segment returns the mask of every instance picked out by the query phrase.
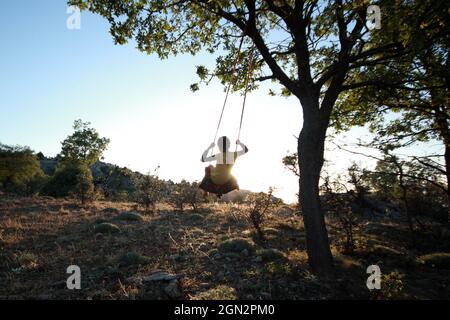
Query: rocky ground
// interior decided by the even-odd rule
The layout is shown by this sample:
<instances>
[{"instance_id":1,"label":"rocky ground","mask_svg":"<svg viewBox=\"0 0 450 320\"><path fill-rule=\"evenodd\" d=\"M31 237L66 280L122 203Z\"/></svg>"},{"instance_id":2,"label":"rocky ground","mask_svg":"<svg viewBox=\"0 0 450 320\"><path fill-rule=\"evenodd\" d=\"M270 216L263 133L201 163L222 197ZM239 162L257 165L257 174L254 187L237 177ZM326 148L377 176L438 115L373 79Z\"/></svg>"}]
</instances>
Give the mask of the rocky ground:
<instances>
[{"instance_id":1,"label":"rocky ground","mask_svg":"<svg viewBox=\"0 0 450 320\"><path fill-rule=\"evenodd\" d=\"M413 248L408 244L409 235L405 225L397 222L361 220L356 229L356 251L347 255L340 253L343 234L337 222L329 217L328 224L336 267L335 273L320 279L311 273L306 262L305 237L302 219L293 209L286 206L275 211L264 225L265 241L259 241L243 214L243 205L217 204L206 205L196 211L178 212L166 204L159 205L155 213L144 213L136 205L128 203L97 202L83 207L70 200L59 200L43 197L33 199L8 197L3 195L0 199L0 298L5 299L338 299L342 298L357 299L450 299L450 232L434 224L420 235L419 244ZM379 265L383 274L381 290L369 291L366 286L367 277L366 268L372 264ZM66 286L68 265L78 265L81 270L81 290L69 290Z\"/></svg>"}]
</instances>

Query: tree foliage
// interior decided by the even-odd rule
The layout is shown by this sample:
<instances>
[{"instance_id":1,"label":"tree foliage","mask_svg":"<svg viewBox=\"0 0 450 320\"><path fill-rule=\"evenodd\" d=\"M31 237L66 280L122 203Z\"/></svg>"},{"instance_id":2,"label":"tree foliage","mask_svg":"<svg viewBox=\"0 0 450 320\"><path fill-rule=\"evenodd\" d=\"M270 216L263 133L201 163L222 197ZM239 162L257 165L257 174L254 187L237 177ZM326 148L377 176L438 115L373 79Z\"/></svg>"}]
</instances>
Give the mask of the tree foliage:
<instances>
[{"instance_id":1,"label":"tree foliage","mask_svg":"<svg viewBox=\"0 0 450 320\"><path fill-rule=\"evenodd\" d=\"M450 66L449 49L450 37L449 28L450 14L447 1L414 1L410 2L397 2L396 12L403 12L403 17L398 21L394 21L380 33L380 39L390 36L398 38L404 46L404 54L388 63L377 63L371 68L355 76L355 82L366 85L353 85L354 89L340 97L333 118L333 125L339 130L346 130L355 125L363 125L369 122L369 128L375 138L368 144L383 149L388 148L392 150L407 146L416 146L420 143L436 141L442 145L443 152L420 155L416 154L413 160L421 167L426 166L440 176L445 175L447 182L447 200L450 204L450 195L448 188L450 181L450 120L448 100L450 85Z\"/></svg>"},{"instance_id":2,"label":"tree foliage","mask_svg":"<svg viewBox=\"0 0 450 320\"><path fill-rule=\"evenodd\" d=\"M66 138L62 143L61 157L63 161L81 162L89 166L92 165L99 160L110 141L109 139L100 136L98 132L93 128L91 128L89 122L82 122L82 120L76 120L73 125L74 133Z\"/></svg>"},{"instance_id":3,"label":"tree foliage","mask_svg":"<svg viewBox=\"0 0 450 320\"><path fill-rule=\"evenodd\" d=\"M39 160L32 150L27 147L11 146L0 144L0 184L7 190L25 194L26 195L32 195L38 192L45 180L45 176L40 166Z\"/></svg>"},{"instance_id":4,"label":"tree foliage","mask_svg":"<svg viewBox=\"0 0 450 320\"><path fill-rule=\"evenodd\" d=\"M43 189L43 193L50 196L57 197L65 197L69 196L73 194L77 188L79 180L79 177L85 175L86 170L90 170L85 164L74 162L67 162L59 164L54 174L47 182Z\"/></svg>"}]
</instances>

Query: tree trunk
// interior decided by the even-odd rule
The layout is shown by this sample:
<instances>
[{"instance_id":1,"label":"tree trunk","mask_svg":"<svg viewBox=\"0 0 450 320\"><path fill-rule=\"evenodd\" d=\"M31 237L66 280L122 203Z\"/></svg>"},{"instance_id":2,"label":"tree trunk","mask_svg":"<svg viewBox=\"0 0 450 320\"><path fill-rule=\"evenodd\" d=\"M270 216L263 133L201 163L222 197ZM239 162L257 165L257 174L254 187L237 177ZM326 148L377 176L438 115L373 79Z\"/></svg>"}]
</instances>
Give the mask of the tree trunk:
<instances>
[{"instance_id":1,"label":"tree trunk","mask_svg":"<svg viewBox=\"0 0 450 320\"><path fill-rule=\"evenodd\" d=\"M439 133L442 139L444 146L444 155L445 169L447 184L447 198L448 212L447 219L450 224L450 135L449 124L447 119L448 117L446 111L439 109L435 110L437 116L435 122L439 130Z\"/></svg>"},{"instance_id":2,"label":"tree trunk","mask_svg":"<svg viewBox=\"0 0 450 320\"><path fill-rule=\"evenodd\" d=\"M447 188L447 196L448 214L448 221L450 224L450 143L446 141L445 144L445 166L446 170Z\"/></svg>"},{"instance_id":3,"label":"tree trunk","mask_svg":"<svg viewBox=\"0 0 450 320\"><path fill-rule=\"evenodd\" d=\"M309 263L313 271L318 274L326 274L333 270L333 259L331 253L327 231L319 196L319 179L323 163L325 134L326 130L322 129L318 116L312 117L304 113L304 124L298 140L298 150L300 177L299 182L300 191L299 196L300 207L304 217L305 230L306 234L306 243Z\"/></svg>"}]
</instances>

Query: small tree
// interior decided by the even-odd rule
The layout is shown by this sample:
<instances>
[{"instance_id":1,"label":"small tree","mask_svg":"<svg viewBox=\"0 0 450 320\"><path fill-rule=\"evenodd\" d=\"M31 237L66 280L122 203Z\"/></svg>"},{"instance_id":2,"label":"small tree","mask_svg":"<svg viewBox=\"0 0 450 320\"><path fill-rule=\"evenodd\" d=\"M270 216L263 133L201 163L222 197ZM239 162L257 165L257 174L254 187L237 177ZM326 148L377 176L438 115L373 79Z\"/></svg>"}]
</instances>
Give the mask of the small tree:
<instances>
[{"instance_id":1,"label":"small tree","mask_svg":"<svg viewBox=\"0 0 450 320\"><path fill-rule=\"evenodd\" d=\"M183 179L180 183L175 183L172 187L169 196L169 202L175 207L181 211L185 210L184 209L184 206L187 202L184 196L183 190L185 189L188 182Z\"/></svg>"},{"instance_id":2,"label":"small tree","mask_svg":"<svg viewBox=\"0 0 450 320\"><path fill-rule=\"evenodd\" d=\"M148 212L151 206L152 211L154 212L156 208L156 203L161 200L163 192L164 184L162 180L160 180L157 174L158 166L153 173L149 173L145 175L135 178L135 193L134 191L135 201L136 201L145 207L146 212Z\"/></svg>"},{"instance_id":3,"label":"small tree","mask_svg":"<svg viewBox=\"0 0 450 320\"><path fill-rule=\"evenodd\" d=\"M95 199L95 191L92 174L88 167L80 167L81 172L76 175L76 184L73 192L71 193L79 199L82 205L83 205L87 202L91 201Z\"/></svg>"},{"instance_id":4,"label":"small tree","mask_svg":"<svg viewBox=\"0 0 450 320\"><path fill-rule=\"evenodd\" d=\"M198 211L197 210L201 204L207 202L207 199L204 192L199 188L199 183L197 182L193 182L188 186L190 187L185 188L184 193L187 201L191 206L194 211Z\"/></svg>"},{"instance_id":5,"label":"small tree","mask_svg":"<svg viewBox=\"0 0 450 320\"><path fill-rule=\"evenodd\" d=\"M268 193L253 193L248 195L246 200L248 207L245 211L246 216L248 221L251 223L255 230L259 239L263 241L266 240L261 226L267 218L268 213L276 207L281 204L281 200L273 196L274 189L270 186Z\"/></svg>"},{"instance_id":6,"label":"small tree","mask_svg":"<svg viewBox=\"0 0 450 320\"><path fill-rule=\"evenodd\" d=\"M110 141L109 139L100 137L99 133L93 128L91 128L89 122L83 122L79 119L74 122L73 128L75 131L72 135L68 136L62 143L61 157L63 161L80 162L90 166L99 160L106 149Z\"/></svg>"},{"instance_id":7,"label":"small tree","mask_svg":"<svg viewBox=\"0 0 450 320\"><path fill-rule=\"evenodd\" d=\"M352 203L356 202L360 204L360 194L363 185L361 181L362 179L358 172L358 166L354 164L348 168L348 182L354 185L354 190L349 190L346 184L340 182L346 179L340 175L338 175L333 179L325 169L322 176L323 183L321 186L321 191L323 192L324 202L324 211L336 218L339 224L339 229L343 231L345 235L345 239L343 245L343 253L352 253L356 247L355 242L355 230L359 222L358 218L352 210ZM364 195L361 192L361 197Z\"/></svg>"}]
</instances>

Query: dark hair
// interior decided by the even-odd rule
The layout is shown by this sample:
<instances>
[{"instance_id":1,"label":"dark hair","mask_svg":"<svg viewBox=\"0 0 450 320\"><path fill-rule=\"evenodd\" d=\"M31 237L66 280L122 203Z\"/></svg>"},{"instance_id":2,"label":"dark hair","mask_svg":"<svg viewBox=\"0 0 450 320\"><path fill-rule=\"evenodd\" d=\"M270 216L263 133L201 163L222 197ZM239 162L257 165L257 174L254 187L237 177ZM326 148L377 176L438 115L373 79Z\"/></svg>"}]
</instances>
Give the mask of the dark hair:
<instances>
[{"instance_id":1,"label":"dark hair","mask_svg":"<svg viewBox=\"0 0 450 320\"><path fill-rule=\"evenodd\" d=\"M219 138L217 142L219 148L221 152L224 152L228 150L230 146L230 141L227 136L223 136Z\"/></svg>"}]
</instances>

